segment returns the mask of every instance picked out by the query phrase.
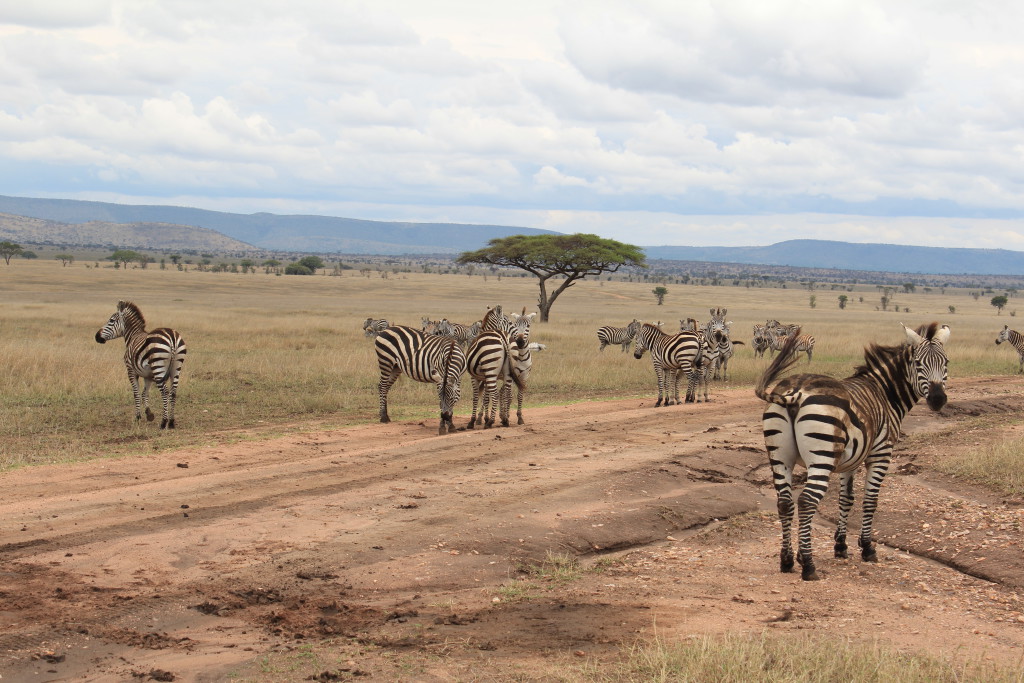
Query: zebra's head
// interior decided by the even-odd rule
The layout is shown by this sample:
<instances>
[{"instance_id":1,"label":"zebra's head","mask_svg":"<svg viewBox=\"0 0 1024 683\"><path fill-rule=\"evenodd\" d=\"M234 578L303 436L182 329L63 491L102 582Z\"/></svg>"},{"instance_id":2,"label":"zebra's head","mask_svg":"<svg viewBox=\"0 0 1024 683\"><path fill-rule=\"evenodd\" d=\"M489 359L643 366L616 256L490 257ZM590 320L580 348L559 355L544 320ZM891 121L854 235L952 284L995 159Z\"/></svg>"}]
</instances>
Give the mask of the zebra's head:
<instances>
[{"instance_id":1,"label":"zebra's head","mask_svg":"<svg viewBox=\"0 0 1024 683\"><path fill-rule=\"evenodd\" d=\"M628 337L631 338L635 337L636 333L638 332L642 322L634 318L631 323L628 324L625 329Z\"/></svg>"},{"instance_id":2,"label":"zebra's head","mask_svg":"<svg viewBox=\"0 0 1024 683\"><path fill-rule=\"evenodd\" d=\"M995 344L998 345L1004 342L1010 342L1010 330L1008 325L1004 325L1004 330L1000 331L995 341Z\"/></svg>"},{"instance_id":3,"label":"zebra's head","mask_svg":"<svg viewBox=\"0 0 1024 683\"><path fill-rule=\"evenodd\" d=\"M140 310L134 303L122 300L117 303L117 309L110 317L105 325L95 335L96 342L101 343L124 336L131 329L145 329L145 322Z\"/></svg>"},{"instance_id":4,"label":"zebra's head","mask_svg":"<svg viewBox=\"0 0 1024 683\"><path fill-rule=\"evenodd\" d=\"M912 348L912 360L916 376L916 390L933 411L938 411L947 403L945 384L947 380L948 359L944 347L950 336L950 327L934 322L921 326L915 331L903 326L907 336L907 340Z\"/></svg>"},{"instance_id":5,"label":"zebra's head","mask_svg":"<svg viewBox=\"0 0 1024 683\"><path fill-rule=\"evenodd\" d=\"M634 359L641 359L646 351L650 349L653 337L663 334L659 327L660 323L654 324L646 323L642 324L634 339Z\"/></svg>"},{"instance_id":6,"label":"zebra's head","mask_svg":"<svg viewBox=\"0 0 1024 683\"><path fill-rule=\"evenodd\" d=\"M530 341L531 325L536 313L526 314L525 306L521 314L512 313L510 318L508 327L510 340L520 349L526 348Z\"/></svg>"}]
</instances>

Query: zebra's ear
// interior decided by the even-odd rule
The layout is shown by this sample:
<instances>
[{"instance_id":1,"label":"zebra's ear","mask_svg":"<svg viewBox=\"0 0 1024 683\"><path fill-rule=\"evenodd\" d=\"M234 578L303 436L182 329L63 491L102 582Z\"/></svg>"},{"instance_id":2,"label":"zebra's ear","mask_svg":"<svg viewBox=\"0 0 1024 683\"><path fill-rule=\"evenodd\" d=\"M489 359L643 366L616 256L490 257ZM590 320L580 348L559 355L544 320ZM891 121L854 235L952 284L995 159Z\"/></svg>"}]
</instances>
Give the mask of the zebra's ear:
<instances>
[{"instance_id":1,"label":"zebra's ear","mask_svg":"<svg viewBox=\"0 0 1024 683\"><path fill-rule=\"evenodd\" d=\"M920 344L925 341L917 332L909 328L904 324L900 323L903 327L905 331L907 338L907 343L915 346Z\"/></svg>"},{"instance_id":2,"label":"zebra's ear","mask_svg":"<svg viewBox=\"0 0 1024 683\"><path fill-rule=\"evenodd\" d=\"M940 344L944 345L948 340L950 336L951 330L948 325L942 325L936 332L933 339Z\"/></svg>"},{"instance_id":3,"label":"zebra's ear","mask_svg":"<svg viewBox=\"0 0 1024 683\"><path fill-rule=\"evenodd\" d=\"M127 307L129 302L128 302L124 300L119 300L117 305L117 309L120 313L121 312Z\"/></svg>"}]
</instances>

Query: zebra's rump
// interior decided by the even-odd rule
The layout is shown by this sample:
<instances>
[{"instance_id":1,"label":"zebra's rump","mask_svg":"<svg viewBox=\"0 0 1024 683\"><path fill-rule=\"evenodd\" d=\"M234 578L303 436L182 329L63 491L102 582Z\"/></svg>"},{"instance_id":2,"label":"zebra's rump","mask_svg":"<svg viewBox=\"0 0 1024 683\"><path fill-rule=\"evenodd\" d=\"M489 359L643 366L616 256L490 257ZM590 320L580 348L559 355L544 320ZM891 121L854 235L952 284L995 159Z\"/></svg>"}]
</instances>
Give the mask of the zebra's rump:
<instances>
[{"instance_id":1,"label":"zebra's rump","mask_svg":"<svg viewBox=\"0 0 1024 683\"><path fill-rule=\"evenodd\" d=\"M173 329L167 328L158 328L148 333L141 346L133 351L133 364L141 376L149 377L158 382L163 382L170 374L174 374L183 362L187 352L187 348L181 335Z\"/></svg>"}]
</instances>

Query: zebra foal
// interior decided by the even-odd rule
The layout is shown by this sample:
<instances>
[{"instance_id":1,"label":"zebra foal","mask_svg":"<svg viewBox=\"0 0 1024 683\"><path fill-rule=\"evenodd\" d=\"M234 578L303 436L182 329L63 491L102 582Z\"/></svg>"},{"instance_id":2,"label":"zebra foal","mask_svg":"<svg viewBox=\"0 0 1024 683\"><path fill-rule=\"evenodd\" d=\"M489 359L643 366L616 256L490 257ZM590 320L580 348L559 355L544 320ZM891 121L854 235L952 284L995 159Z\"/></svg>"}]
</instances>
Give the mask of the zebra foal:
<instances>
[{"instance_id":1,"label":"zebra foal","mask_svg":"<svg viewBox=\"0 0 1024 683\"><path fill-rule=\"evenodd\" d=\"M374 342L380 374L378 386L380 423L390 423L387 405L387 393L404 371L414 381L436 384L440 408L439 434L454 433L453 413L461 392L461 379L466 367L466 356L459 344L451 338L424 335L422 331L403 326L391 326L379 331Z\"/></svg>"},{"instance_id":2,"label":"zebra foal","mask_svg":"<svg viewBox=\"0 0 1024 683\"><path fill-rule=\"evenodd\" d=\"M1015 330L1010 329L1008 325L1004 325L1004 329L999 333L995 341L996 346L1006 341L1017 351L1019 358L1019 366L1018 373L1024 373L1024 335Z\"/></svg>"},{"instance_id":3,"label":"zebra foal","mask_svg":"<svg viewBox=\"0 0 1024 683\"><path fill-rule=\"evenodd\" d=\"M933 322L914 331L904 326L907 342L897 346L870 345L865 351L865 363L844 380L816 374L798 374L779 380L779 376L797 362L798 334L792 334L755 386L755 394L768 403L763 414L763 432L774 481L782 533L780 571L789 573L794 567L791 533L794 510L798 515L799 545L796 559L802 566L802 580L818 580L811 547L811 526L817 508L827 491L832 473L840 476L840 513L834 537L834 557L847 558L847 519L854 500L854 473L862 464L867 468L859 544L863 561L878 561L871 533L880 487L888 470L893 449L899 438L902 420L922 397L935 412L946 404L947 357L944 346L950 336L950 327ZM793 492L793 472L797 463L803 463L807 471L806 483L794 505Z\"/></svg>"},{"instance_id":4,"label":"zebra foal","mask_svg":"<svg viewBox=\"0 0 1024 683\"><path fill-rule=\"evenodd\" d=\"M179 333L169 328L158 328L147 332L145 319L140 309L132 302L121 300L105 325L95 333L95 341L101 344L119 337L124 337L126 345L124 360L133 392L136 420L141 420L143 406L147 421L153 421L154 415L149 406L148 392L151 384L156 382L161 394L163 412L160 429L175 429L175 404L181 369L187 350L184 341ZM143 379L143 387L140 393L139 378Z\"/></svg>"}]
</instances>

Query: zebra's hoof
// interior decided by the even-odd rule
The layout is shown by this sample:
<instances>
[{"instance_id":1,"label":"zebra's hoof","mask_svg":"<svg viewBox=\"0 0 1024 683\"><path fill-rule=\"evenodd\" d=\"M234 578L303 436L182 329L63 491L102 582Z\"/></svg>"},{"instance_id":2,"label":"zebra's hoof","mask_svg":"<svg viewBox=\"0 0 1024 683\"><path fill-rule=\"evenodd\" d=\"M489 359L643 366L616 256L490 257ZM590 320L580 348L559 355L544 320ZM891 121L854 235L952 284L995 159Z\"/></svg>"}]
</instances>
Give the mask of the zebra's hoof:
<instances>
[{"instance_id":1,"label":"zebra's hoof","mask_svg":"<svg viewBox=\"0 0 1024 683\"><path fill-rule=\"evenodd\" d=\"M522 425L526 423L525 422L524 419L520 416L519 415L517 422L518 425Z\"/></svg>"},{"instance_id":2,"label":"zebra's hoof","mask_svg":"<svg viewBox=\"0 0 1024 683\"><path fill-rule=\"evenodd\" d=\"M817 581L821 579L816 572L814 566L804 566L802 570L802 581Z\"/></svg>"}]
</instances>

